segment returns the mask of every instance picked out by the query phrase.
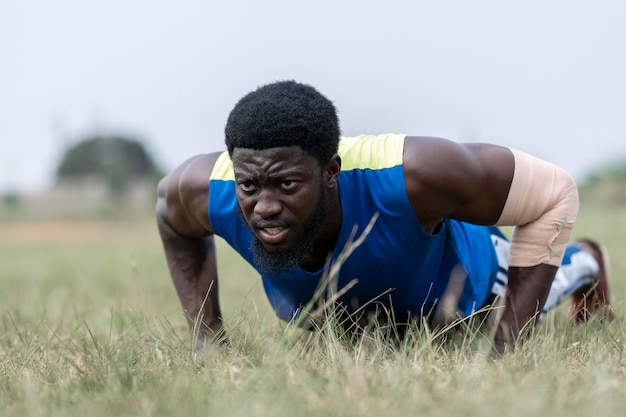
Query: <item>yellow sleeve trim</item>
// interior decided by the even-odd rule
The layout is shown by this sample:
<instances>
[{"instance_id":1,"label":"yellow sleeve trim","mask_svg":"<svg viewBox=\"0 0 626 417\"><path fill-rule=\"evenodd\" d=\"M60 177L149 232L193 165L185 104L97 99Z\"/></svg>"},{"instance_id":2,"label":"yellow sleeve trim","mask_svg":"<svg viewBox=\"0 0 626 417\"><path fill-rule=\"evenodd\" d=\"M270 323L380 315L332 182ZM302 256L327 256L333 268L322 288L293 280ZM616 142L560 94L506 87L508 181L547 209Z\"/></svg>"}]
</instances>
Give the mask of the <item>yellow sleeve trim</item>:
<instances>
[{"instance_id":1,"label":"yellow sleeve trim","mask_svg":"<svg viewBox=\"0 0 626 417\"><path fill-rule=\"evenodd\" d=\"M403 159L404 141L407 135L401 134L387 134L383 135L362 135L354 137L342 137L339 146L339 154L342 160L342 170L365 169L379 169L390 168L402 164Z\"/></svg>"},{"instance_id":2,"label":"yellow sleeve trim","mask_svg":"<svg viewBox=\"0 0 626 417\"><path fill-rule=\"evenodd\" d=\"M234 181L234 174L232 162L228 153L229 152L224 151L218 158L215 163L212 171L210 176L210 180L223 180L225 181L230 180Z\"/></svg>"}]
</instances>

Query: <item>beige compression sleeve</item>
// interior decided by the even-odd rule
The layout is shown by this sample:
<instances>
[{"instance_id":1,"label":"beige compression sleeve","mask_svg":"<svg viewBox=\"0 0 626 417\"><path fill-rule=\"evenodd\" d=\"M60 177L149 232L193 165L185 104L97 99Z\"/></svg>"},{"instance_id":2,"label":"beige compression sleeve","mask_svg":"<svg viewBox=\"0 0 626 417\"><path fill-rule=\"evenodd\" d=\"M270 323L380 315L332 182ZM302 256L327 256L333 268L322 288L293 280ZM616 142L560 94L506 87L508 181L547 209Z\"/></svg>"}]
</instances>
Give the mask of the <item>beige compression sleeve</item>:
<instances>
[{"instance_id":1,"label":"beige compression sleeve","mask_svg":"<svg viewBox=\"0 0 626 417\"><path fill-rule=\"evenodd\" d=\"M515 149L511 149L515 159L514 175L507 199L497 225L515 226L512 237L509 262L509 266L526 267L544 264L559 266L578 212L579 201L576 183L566 171L552 164Z\"/></svg>"}]
</instances>

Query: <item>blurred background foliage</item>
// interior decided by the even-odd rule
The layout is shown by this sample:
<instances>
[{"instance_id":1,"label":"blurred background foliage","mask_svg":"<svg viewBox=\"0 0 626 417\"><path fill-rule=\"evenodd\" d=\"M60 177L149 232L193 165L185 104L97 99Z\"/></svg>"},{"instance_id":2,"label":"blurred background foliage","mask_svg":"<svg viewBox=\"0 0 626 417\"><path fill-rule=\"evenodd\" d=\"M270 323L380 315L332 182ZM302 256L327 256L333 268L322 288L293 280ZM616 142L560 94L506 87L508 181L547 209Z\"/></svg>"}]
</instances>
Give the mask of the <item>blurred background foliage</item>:
<instances>
[{"instance_id":1,"label":"blurred background foliage","mask_svg":"<svg viewBox=\"0 0 626 417\"><path fill-rule=\"evenodd\" d=\"M85 139L70 148L65 152L56 172L57 184L69 181L99 181L106 185L111 197L119 200L125 197L132 183L136 181L147 181L155 184L163 173L158 167L142 142L136 139L119 136L101 136L97 135Z\"/></svg>"},{"instance_id":2,"label":"blurred background foliage","mask_svg":"<svg viewBox=\"0 0 626 417\"><path fill-rule=\"evenodd\" d=\"M93 137L89 137L70 147L65 153L57 170L57 178L61 179L71 177L91 175L101 175L105 178L115 172L122 172L127 175L140 177L153 176L158 170L154 161L140 141L130 138L118 136L105 137L97 135Z\"/></svg>"}]
</instances>

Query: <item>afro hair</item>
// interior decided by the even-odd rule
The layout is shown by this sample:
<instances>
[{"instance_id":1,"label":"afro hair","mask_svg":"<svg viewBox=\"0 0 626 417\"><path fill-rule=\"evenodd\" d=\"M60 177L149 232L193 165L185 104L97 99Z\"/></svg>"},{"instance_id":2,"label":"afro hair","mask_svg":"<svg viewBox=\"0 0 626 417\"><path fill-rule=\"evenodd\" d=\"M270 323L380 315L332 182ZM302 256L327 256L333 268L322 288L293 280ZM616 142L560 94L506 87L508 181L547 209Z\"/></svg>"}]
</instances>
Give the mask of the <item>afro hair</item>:
<instances>
[{"instance_id":1,"label":"afro hair","mask_svg":"<svg viewBox=\"0 0 626 417\"><path fill-rule=\"evenodd\" d=\"M230 155L236 147L259 150L280 147L298 146L303 150L316 158L321 165L326 164L337 151L340 133L338 117L333 103L313 87L293 81L280 81L262 86L244 96L235 106L229 115L225 129L225 141Z\"/></svg>"}]
</instances>

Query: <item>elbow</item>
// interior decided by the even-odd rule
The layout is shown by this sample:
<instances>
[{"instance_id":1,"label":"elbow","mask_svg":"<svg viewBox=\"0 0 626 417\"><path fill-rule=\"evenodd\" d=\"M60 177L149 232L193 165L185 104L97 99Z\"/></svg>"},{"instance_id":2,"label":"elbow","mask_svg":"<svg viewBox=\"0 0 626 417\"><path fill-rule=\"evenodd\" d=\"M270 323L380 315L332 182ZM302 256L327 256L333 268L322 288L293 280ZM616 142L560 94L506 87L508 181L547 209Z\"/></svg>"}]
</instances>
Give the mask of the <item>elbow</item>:
<instances>
[{"instance_id":1,"label":"elbow","mask_svg":"<svg viewBox=\"0 0 626 417\"><path fill-rule=\"evenodd\" d=\"M565 222L574 222L577 217L580 205L578 187L573 177L566 171L559 169L557 172L557 179L554 184L560 184L560 190L558 203L556 205L563 209L561 216Z\"/></svg>"}]
</instances>

